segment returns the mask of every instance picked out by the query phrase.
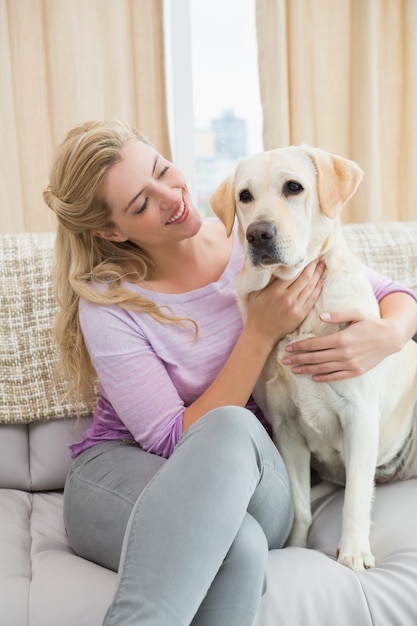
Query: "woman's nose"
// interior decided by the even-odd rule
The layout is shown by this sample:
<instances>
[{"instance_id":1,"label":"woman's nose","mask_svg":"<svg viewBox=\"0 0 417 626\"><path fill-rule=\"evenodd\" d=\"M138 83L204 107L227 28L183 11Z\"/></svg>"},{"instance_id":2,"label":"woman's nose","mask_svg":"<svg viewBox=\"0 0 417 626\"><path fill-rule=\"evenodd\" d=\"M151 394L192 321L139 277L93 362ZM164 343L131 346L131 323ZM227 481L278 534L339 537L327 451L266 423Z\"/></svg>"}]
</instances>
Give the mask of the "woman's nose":
<instances>
[{"instance_id":1,"label":"woman's nose","mask_svg":"<svg viewBox=\"0 0 417 626\"><path fill-rule=\"evenodd\" d=\"M181 198L181 193L179 189L171 187L162 184L158 192L160 204L161 209L172 209L173 204L177 204Z\"/></svg>"}]
</instances>

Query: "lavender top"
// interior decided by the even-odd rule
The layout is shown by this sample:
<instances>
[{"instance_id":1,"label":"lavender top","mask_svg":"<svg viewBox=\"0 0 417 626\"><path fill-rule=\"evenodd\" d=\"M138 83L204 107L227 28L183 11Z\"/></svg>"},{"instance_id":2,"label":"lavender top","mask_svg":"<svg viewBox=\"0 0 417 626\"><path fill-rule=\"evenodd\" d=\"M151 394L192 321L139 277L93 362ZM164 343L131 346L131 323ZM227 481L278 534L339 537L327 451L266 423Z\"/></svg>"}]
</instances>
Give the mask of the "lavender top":
<instances>
[{"instance_id":1,"label":"lavender top","mask_svg":"<svg viewBox=\"0 0 417 626\"><path fill-rule=\"evenodd\" d=\"M135 440L145 450L167 458L173 451L182 433L182 422L185 409L203 393L217 376L232 350L242 330L242 323L235 295L236 278L243 263L243 252L236 236L232 253L224 272L218 281L196 290L181 294L161 294L129 283L129 288L162 306L169 306L175 316L192 318L198 324L198 335L195 339L193 324L165 324L156 321L147 314L125 310L116 305L96 305L81 299L79 309L81 327L90 356L100 382L100 393L92 424L84 433L82 441L69 446L73 458L86 449L107 440ZM400 291L415 295L404 286L368 269L366 269L378 301L391 292ZM264 424L261 412L251 398L248 406Z\"/></svg>"}]
</instances>

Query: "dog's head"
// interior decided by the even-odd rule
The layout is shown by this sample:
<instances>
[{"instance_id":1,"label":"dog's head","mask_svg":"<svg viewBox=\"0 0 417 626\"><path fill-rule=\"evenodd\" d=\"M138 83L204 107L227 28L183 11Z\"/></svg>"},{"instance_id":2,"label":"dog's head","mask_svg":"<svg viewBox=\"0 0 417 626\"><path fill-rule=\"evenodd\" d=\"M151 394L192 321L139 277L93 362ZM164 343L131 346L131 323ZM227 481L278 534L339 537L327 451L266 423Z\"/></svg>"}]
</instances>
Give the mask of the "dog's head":
<instances>
[{"instance_id":1,"label":"dog's head","mask_svg":"<svg viewBox=\"0 0 417 626\"><path fill-rule=\"evenodd\" d=\"M306 146L270 150L241 160L234 173L220 185L211 198L212 209L226 226L227 234L231 233L235 217L238 221L240 237L248 259L254 267L272 266L273 273L284 278L293 278L314 258L322 254L324 245L343 207L355 192L363 176L363 172L356 163L339 156L333 155L323 150Z\"/></svg>"}]
</instances>

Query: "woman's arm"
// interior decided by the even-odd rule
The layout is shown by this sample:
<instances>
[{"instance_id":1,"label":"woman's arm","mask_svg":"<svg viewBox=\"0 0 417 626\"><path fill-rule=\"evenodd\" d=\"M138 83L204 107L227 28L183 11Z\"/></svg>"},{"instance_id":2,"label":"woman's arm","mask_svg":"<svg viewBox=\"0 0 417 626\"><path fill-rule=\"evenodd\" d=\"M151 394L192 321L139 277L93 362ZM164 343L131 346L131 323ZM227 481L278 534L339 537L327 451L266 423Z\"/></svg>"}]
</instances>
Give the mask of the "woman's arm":
<instances>
[{"instance_id":1,"label":"woman's arm","mask_svg":"<svg viewBox=\"0 0 417 626\"><path fill-rule=\"evenodd\" d=\"M389 355L400 350L413 335L417 327L417 300L405 287L403 291L394 291L381 296L380 305L381 319L363 313L357 309L323 314L321 319L331 324L349 323L345 329L323 337L297 342L287 347L288 355L284 360L285 364L292 366L292 371L296 374L309 374L317 382L327 382L345 379L360 375L372 368ZM390 283L394 289L398 283Z\"/></svg>"},{"instance_id":2,"label":"woman's arm","mask_svg":"<svg viewBox=\"0 0 417 626\"><path fill-rule=\"evenodd\" d=\"M163 324L147 319L146 324L141 324L137 316L117 306L103 306L80 301L80 322L88 350L102 387L108 405L107 414L100 416L100 431L125 427L144 450L166 457L171 454L183 431L208 411L223 405L246 405L256 381L274 343L297 326L313 306L321 290L322 264L312 263L296 281L275 281L263 290L250 295L247 320L241 332L241 322L233 290L226 297L230 309L222 320L220 308L217 317L205 316L210 328L204 325L199 329L204 347L198 342L194 342L192 329L175 324ZM235 333L231 342L229 329ZM216 331L220 324L224 332ZM216 347L207 348L207 342ZM224 339L219 343L219 335Z\"/></svg>"},{"instance_id":3,"label":"woman's arm","mask_svg":"<svg viewBox=\"0 0 417 626\"><path fill-rule=\"evenodd\" d=\"M263 367L275 343L298 326L307 315L316 301L322 289L321 277L324 267L324 263L313 261L295 281L275 280L264 289L250 294L248 304L248 316L242 332L225 364L219 374L205 392L185 410L183 421L183 429L185 430L204 414L215 408L229 404L245 406L251 394Z\"/></svg>"}]
</instances>

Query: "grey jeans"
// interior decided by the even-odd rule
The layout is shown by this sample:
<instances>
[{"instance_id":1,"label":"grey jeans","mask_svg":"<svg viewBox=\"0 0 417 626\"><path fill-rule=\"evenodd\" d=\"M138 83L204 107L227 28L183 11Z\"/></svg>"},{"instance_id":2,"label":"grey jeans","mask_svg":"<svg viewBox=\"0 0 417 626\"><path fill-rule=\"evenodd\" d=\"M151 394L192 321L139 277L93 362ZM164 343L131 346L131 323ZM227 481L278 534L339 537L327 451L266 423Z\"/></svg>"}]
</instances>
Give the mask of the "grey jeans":
<instances>
[{"instance_id":1,"label":"grey jeans","mask_svg":"<svg viewBox=\"0 0 417 626\"><path fill-rule=\"evenodd\" d=\"M144 452L139 446L116 441L99 444L81 454L74 462L66 483L64 498L65 523L70 543L76 554L119 572L115 595L105 617L104 626L249 626L253 623L265 585L268 549L282 547L291 528L293 516L288 477L282 459L265 430L252 413L239 407L224 407L207 413L185 432L169 460Z\"/></svg>"}]
</instances>

